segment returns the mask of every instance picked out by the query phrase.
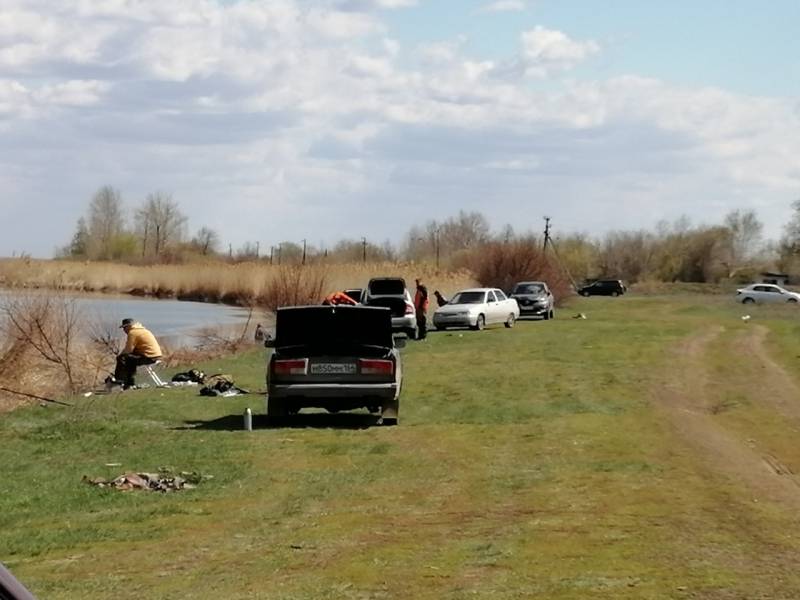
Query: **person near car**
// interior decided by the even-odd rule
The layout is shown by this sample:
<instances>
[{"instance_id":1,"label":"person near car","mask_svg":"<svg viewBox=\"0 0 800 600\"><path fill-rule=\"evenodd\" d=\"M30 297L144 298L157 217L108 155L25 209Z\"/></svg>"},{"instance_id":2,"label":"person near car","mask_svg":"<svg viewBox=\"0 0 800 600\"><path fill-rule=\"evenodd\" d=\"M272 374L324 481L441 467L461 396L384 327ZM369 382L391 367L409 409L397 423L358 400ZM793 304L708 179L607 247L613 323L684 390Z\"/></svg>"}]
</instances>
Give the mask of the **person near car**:
<instances>
[{"instance_id":1,"label":"person near car","mask_svg":"<svg viewBox=\"0 0 800 600\"><path fill-rule=\"evenodd\" d=\"M444 306L448 304L448 299L444 296L437 290L435 290L434 295L436 299L438 307L440 307Z\"/></svg>"},{"instance_id":2,"label":"person near car","mask_svg":"<svg viewBox=\"0 0 800 600\"><path fill-rule=\"evenodd\" d=\"M341 291L335 291L327 296L323 301L323 305L357 305L357 302L345 293Z\"/></svg>"},{"instance_id":3,"label":"person near car","mask_svg":"<svg viewBox=\"0 0 800 600\"><path fill-rule=\"evenodd\" d=\"M414 301L414 305L418 330L417 335L419 340L426 340L427 332L427 312L429 301L427 288L418 277L415 281L416 285L416 291Z\"/></svg>"},{"instance_id":4,"label":"person near car","mask_svg":"<svg viewBox=\"0 0 800 600\"><path fill-rule=\"evenodd\" d=\"M114 377L116 381L122 384L123 389L128 389L135 385L134 379L137 367L141 365L153 364L162 357L162 351L154 335L140 323L130 318L124 318L120 327L127 336L126 344L122 352L117 356Z\"/></svg>"},{"instance_id":5,"label":"person near car","mask_svg":"<svg viewBox=\"0 0 800 600\"><path fill-rule=\"evenodd\" d=\"M263 342L265 339L265 333L262 326L259 322L256 326L254 334L254 341L257 343Z\"/></svg>"}]
</instances>

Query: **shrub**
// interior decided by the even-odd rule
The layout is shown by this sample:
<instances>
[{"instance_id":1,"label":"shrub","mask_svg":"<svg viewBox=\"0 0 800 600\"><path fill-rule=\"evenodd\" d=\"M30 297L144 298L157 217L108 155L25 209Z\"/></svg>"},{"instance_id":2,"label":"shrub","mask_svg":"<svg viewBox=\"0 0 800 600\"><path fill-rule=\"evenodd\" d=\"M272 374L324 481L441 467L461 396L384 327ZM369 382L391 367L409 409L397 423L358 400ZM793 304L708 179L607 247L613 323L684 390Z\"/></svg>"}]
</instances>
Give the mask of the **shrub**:
<instances>
[{"instance_id":1,"label":"shrub","mask_svg":"<svg viewBox=\"0 0 800 600\"><path fill-rule=\"evenodd\" d=\"M529 241L515 241L506 243L490 243L473 252L464 261L481 285L489 287L497 287L509 293L516 282L530 280L547 282L558 303L573 293L569 279L551 254L545 254L541 248Z\"/></svg>"},{"instance_id":2,"label":"shrub","mask_svg":"<svg viewBox=\"0 0 800 600\"><path fill-rule=\"evenodd\" d=\"M265 286L263 291L256 300L257 305L273 311L280 307L314 304L318 304L322 301L326 287L326 273L322 268L305 266L281 266Z\"/></svg>"}]
</instances>

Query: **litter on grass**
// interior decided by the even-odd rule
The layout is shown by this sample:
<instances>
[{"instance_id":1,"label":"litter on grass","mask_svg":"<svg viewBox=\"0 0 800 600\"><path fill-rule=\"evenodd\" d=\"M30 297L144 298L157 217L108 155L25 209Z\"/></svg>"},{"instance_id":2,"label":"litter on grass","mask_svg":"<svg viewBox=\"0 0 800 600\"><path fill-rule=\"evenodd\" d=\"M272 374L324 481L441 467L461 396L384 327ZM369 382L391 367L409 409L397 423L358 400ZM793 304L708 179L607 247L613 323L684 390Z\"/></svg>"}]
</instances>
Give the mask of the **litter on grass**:
<instances>
[{"instance_id":1,"label":"litter on grass","mask_svg":"<svg viewBox=\"0 0 800 600\"><path fill-rule=\"evenodd\" d=\"M195 472L181 472L177 475L168 470L161 470L157 473L139 472L141 473L128 472L114 479L108 479L101 477L91 478L85 475L82 477L83 482L102 488L113 488L122 491L144 490L164 493L182 490L193 489L202 481L213 478L213 476L200 474Z\"/></svg>"}]
</instances>

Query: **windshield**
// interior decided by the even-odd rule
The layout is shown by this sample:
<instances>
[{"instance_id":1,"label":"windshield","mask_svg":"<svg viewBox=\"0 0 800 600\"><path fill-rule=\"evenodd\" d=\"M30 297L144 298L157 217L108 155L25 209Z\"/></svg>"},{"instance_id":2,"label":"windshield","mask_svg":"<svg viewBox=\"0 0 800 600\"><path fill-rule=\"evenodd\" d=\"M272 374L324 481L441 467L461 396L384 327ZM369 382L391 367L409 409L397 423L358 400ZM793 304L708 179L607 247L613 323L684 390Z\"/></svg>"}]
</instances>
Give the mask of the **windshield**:
<instances>
[{"instance_id":1,"label":"windshield","mask_svg":"<svg viewBox=\"0 0 800 600\"><path fill-rule=\"evenodd\" d=\"M532 283L530 284L521 284L517 285L513 293L516 294L540 294L544 293L544 285L537 283Z\"/></svg>"},{"instance_id":2,"label":"windshield","mask_svg":"<svg viewBox=\"0 0 800 600\"><path fill-rule=\"evenodd\" d=\"M461 292L455 295L450 302L450 304L482 304L485 300L485 292L471 291L467 292Z\"/></svg>"}]
</instances>

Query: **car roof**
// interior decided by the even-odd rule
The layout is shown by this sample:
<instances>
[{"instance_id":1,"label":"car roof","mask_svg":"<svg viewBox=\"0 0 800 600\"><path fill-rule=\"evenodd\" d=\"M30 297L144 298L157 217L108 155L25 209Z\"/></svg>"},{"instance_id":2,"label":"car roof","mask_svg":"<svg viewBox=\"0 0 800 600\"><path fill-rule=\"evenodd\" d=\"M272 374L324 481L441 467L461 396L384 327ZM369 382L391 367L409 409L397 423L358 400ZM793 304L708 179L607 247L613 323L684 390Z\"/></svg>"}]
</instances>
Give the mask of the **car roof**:
<instances>
[{"instance_id":1,"label":"car roof","mask_svg":"<svg viewBox=\"0 0 800 600\"><path fill-rule=\"evenodd\" d=\"M522 281L515 283L515 286L521 285L534 284L541 284L546 285L546 282L542 281L535 281L531 280L533 281Z\"/></svg>"},{"instance_id":2,"label":"car roof","mask_svg":"<svg viewBox=\"0 0 800 600\"><path fill-rule=\"evenodd\" d=\"M468 288L466 289L461 290L456 293L470 292L483 292L492 291L500 288Z\"/></svg>"}]
</instances>

